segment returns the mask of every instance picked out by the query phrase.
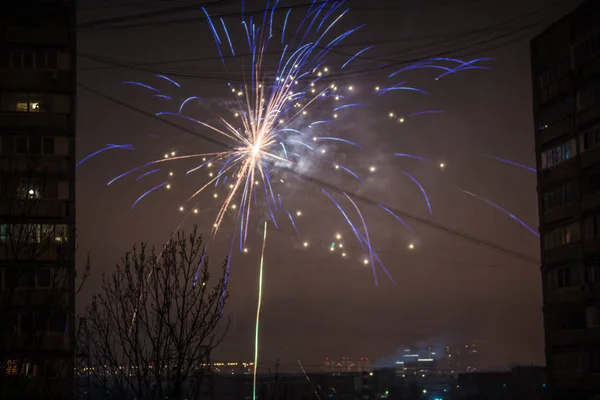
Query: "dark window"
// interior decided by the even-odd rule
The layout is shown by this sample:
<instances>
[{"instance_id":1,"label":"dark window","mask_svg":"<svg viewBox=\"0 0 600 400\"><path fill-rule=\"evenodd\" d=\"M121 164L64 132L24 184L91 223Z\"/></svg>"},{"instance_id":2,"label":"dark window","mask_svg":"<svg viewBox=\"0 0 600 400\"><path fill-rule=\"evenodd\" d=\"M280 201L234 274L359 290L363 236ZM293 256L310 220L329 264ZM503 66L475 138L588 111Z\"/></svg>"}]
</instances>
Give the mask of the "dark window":
<instances>
[{"instance_id":1,"label":"dark window","mask_svg":"<svg viewBox=\"0 0 600 400\"><path fill-rule=\"evenodd\" d=\"M35 328L35 317L33 313L24 313L20 315L20 321L21 331L24 332L32 332Z\"/></svg>"},{"instance_id":2,"label":"dark window","mask_svg":"<svg viewBox=\"0 0 600 400\"><path fill-rule=\"evenodd\" d=\"M600 214L592 215L592 216L585 219L585 236L589 238L594 238L598 237L599 234L600 236Z\"/></svg>"},{"instance_id":3,"label":"dark window","mask_svg":"<svg viewBox=\"0 0 600 400\"><path fill-rule=\"evenodd\" d=\"M36 155L40 155L42 152L42 138L38 136L33 136L29 137L29 154Z\"/></svg>"},{"instance_id":4,"label":"dark window","mask_svg":"<svg viewBox=\"0 0 600 400\"><path fill-rule=\"evenodd\" d=\"M17 142L16 146L15 153L20 154L27 154L27 136L17 136L16 142Z\"/></svg>"},{"instance_id":5,"label":"dark window","mask_svg":"<svg viewBox=\"0 0 600 400\"><path fill-rule=\"evenodd\" d=\"M567 245L579 241L580 237L580 229L578 223L573 223L571 224L556 228L547 232L544 236L544 248L547 250Z\"/></svg>"},{"instance_id":6,"label":"dark window","mask_svg":"<svg viewBox=\"0 0 600 400\"><path fill-rule=\"evenodd\" d=\"M588 83L580 89L577 93L577 110L580 111L597 104L600 102L600 80L597 79Z\"/></svg>"},{"instance_id":7,"label":"dark window","mask_svg":"<svg viewBox=\"0 0 600 400\"><path fill-rule=\"evenodd\" d=\"M54 137L44 137L43 140L43 154L48 155L53 155L55 151L54 148Z\"/></svg>"},{"instance_id":8,"label":"dark window","mask_svg":"<svg viewBox=\"0 0 600 400\"><path fill-rule=\"evenodd\" d=\"M593 31L584 38L576 43L574 47L575 61L576 65L580 66L595 58L600 54L599 39L598 32Z\"/></svg>"},{"instance_id":9,"label":"dark window","mask_svg":"<svg viewBox=\"0 0 600 400\"><path fill-rule=\"evenodd\" d=\"M58 69L57 68L57 52L55 51L49 51L47 54L47 69L54 70Z\"/></svg>"},{"instance_id":10,"label":"dark window","mask_svg":"<svg viewBox=\"0 0 600 400\"><path fill-rule=\"evenodd\" d=\"M597 124L583 131L580 135L582 139L581 144L582 151L585 151L600 145L600 124Z\"/></svg>"},{"instance_id":11,"label":"dark window","mask_svg":"<svg viewBox=\"0 0 600 400\"><path fill-rule=\"evenodd\" d=\"M35 269L32 267L22 267L19 281L19 286L22 288L33 288L35 285Z\"/></svg>"},{"instance_id":12,"label":"dark window","mask_svg":"<svg viewBox=\"0 0 600 400\"><path fill-rule=\"evenodd\" d=\"M35 68L39 70L42 69L46 69L46 52L42 50L37 50L35 56L35 60L36 64Z\"/></svg>"},{"instance_id":13,"label":"dark window","mask_svg":"<svg viewBox=\"0 0 600 400\"><path fill-rule=\"evenodd\" d=\"M48 324L48 328L50 332L57 333L65 332L66 328L66 314L57 311L52 313L49 318Z\"/></svg>"},{"instance_id":14,"label":"dark window","mask_svg":"<svg viewBox=\"0 0 600 400\"><path fill-rule=\"evenodd\" d=\"M10 289L14 289L18 287L19 275L18 267L10 267L5 270L6 284L6 288Z\"/></svg>"},{"instance_id":15,"label":"dark window","mask_svg":"<svg viewBox=\"0 0 600 400\"><path fill-rule=\"evenodd\" d=\"M578 195L577 185L577 181L569 181L543 190L542 196L543 210L549 210L558 207L576 200Z\"/></svg>"},{"instance_id":16,"label":"dark window","mask_svg":"<svg viewBox=\"0 0 600 400\"><path fill-rule=\"evenodd\" d=\"M14 150L14 141L13 136L2 136L2 154L6 155L10 155L13 154Z\"/></svg>"},{"instance_id":17,"label":"dark window","mask_svg":"<svg viewBox=\"0 0 600 400\"><path fill-rule=\"evenodd\" d=\"M50 269L39 269L37 272L37 287L42 288L49 288L51 285L51 279L52 275Z\"/></svg>"},{"instance_id":18,"label":"dark window","mask_svg":"<svg viewBox=\"0 0 600 400\"><path fill-rule=\"evenodd\" d=\"M560 62L549 68L540 75L539 80L539 88L543 89L547 88L561 79L567 76L570 69L570 61L567 57Z\"/></svg>"},{"instance_id":19,"label":"dark window","mask_svg":"<svg viewBox=\"0 0 600 400\"><path fill-rule=\"evenodd\" d=\"M550 104L542 108L537 118L538 120L538 131L542 131L551 127L552 126L561 122L571 115L573 111L573 105L570 97L564 97L554 101Z\"/></svg>"},{"instance_id":20,"label":"dark window","mask_svg":"<svg viewBox=\"0 0 600 400\"><path fill-rule=\"evenodd\" d=\"M8 69L10 66L10 53L7 51L6 50L2 51L0 49L0 68L4 69Z\"/></svg>"},{"instance_id":21,"label":"dark window","mask_svg":"<svg viewBox=\"0 0 600 400\"><path fill-rule=\"evenodd\" d=\"M14 69L22 69L22 52L18 51L11 51L11 68Z\"/></svg>"},{"instance_id":22,"label":"dark window","mask_svg":"<svg viewBox=\"0 0 600 400\"><path fill-rule=\"evenodd\" d=\"M591 372L596 374L600 372L600 351L596 350L592 352L591 357Z\"/></svg>"},{"instance_id":23,"label":"dark window","mask_svg":"<svg viewBox=\"0 0 600 400\"><path fill-rule=\"evenodd\" d=\"M33 69L34 67L34 53L31 51L24 51L23 54L23 68L26 69Z\"/></svg>"},{"instance_id":24,"label":"dark window","mask_svg":"<svg viewBox=\"0 0 600 400\"><path fill-rule=\"evenodd\" d=\"M591 257L586 260L585 267L585 279L586 283L591 283L600 282L600 257Z\"/></svg>"},{"instance_id":25,"label":"dark window","mask_svg":"<svg viewBox=\"0 0 600 400\"><path fill-rule=\"evenodd\" d=\"M548 287L549 290L553 290L565 288L569 287L573 284L571 276L573 270L573 266L569 265L564 265L562 266L553 268L547 273Z\"/></svg>"},{"instance_id":26,"label":"dark window","mask_svg":"<svg viewBox=\"0 0 600 400\"><path fill-rule=\"evenodd\" d=\"M18 333L18 314L7 313L0 318L0 332L4 331L6 333Z\"/></svg>"}]
</instances>

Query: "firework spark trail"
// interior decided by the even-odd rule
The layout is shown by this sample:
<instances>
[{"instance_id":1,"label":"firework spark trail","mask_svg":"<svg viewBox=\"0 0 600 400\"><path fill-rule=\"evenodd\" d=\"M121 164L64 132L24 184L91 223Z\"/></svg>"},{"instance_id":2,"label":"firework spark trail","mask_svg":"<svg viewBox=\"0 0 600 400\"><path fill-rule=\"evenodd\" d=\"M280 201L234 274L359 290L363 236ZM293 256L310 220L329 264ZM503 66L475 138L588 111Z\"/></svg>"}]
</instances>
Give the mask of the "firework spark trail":
<instances>
[{"instance_id":1,"label":"firework spark trail","mask_svg":"<svg viewBox=\"0 0 600 400\"><path fill-rule=\"evenodd\" d=\"M381 204L378 204L379 207L390 214L391 215L408 229L413 233L414 233L414 231L410 225L403 220L405 219L403 219L398 216L388 208Z\"/></svg>"},{"instance_id":2,"label":"firework spark trail","mask_svg":"<svg viewBox=\"0 0 600 400\"><path fill-rule=\"evenodd\" d=\"M107 144L105 147L98 150L88 155L79 161L76 165L76 167L77 167L84 163L84 162L97 155L108 150L115 149L121 149L133 151L135 150L132 146L132 144L125 144L121 145L115 144Z\"/></svg>"},{"instance_id":3,"label":"firework spark trail","mask_svg":"<svg viewBox=\"0 0 600 400\"><path fill-rule=\"evenodd\" d=\"M122 84L133 85L141 87L148 89L157 93L161 93L159 92L161 91L151 86L144 84L140 82L130 81L123 81Z\"/></svg>"},{"instance_id":4,"label":"firework spark trail","mask_svg":"<svg viewBox=\"0 0 600 400\"><path fill-rule=\"evenodd\" d=\"M136 177L136 181L139 181L145 177L152 174L157 172L161 170L158 168L146 172L141 175L137 178Z\"/></svg>"},{"instance_id":5,"label":"firework spark trail","mask_svg":"<svg viewBox=\"0 0 600 400\"><path fill-rule=\"evenodd\" d=\"M401 153L395 153L394 156L411 158L416 159L422 161L429 162L429 160L423 157L418 156L409 154Z\"/></svg>"},{"instance_id":6,"label":"firework spark trail","mask_svg":"<svg viewBox=\"0 0 600 400\"><path fill-rule=\"evenodd\" d=\"M422 111L409 114L408 116L411 117L419 115L432 114L444 113L440 110L425 110L427 111Z\"/></svg>"},{"instance_id":7,"label":"firework spark trail","mask_svg":"<svg viewBox=\"0 0 600 400\"><path fill-rule=\"evenodd\" d=\"M337 141L346 143L358 148L362 148L363 147L358 144L349 140L340 138L332 137L317 137L313 140L316 141L324 141L322 140L329 141Z\"/></svg>"},{"instance_id":8,"label":"firework spark trail","mask_svg":"<svg viewBox=\"0 0 600 400\"><path fill-rule=\"evenodd\" d=\"M318 400L321 400L319 395L316 389L313 385L312 382L306 372L300 360L298 360L299 365L303 373L316 396Z\"/></svg>"},{"instance_id":9,"label":"firework spark trail","mask_svg":"<svg viewBox=\"0 0 600 400\"><path fill-rule=\"evenodd\" d=\"M336 169L340 168L345 171L352 175L355 178L362 184L364 185L365 183L360 177L348 168L341 165L340 164L328 161L325 162L332 164Z\"/></svg>"},{"instance_id":10,"label":"firework spark trail","mask_svg":"<svg viewBox=\"0 0 600 400\"><path fill-rule=\"evenodd\" d=\"M528 170L532 172L536 172L538 171L534 168L509 160L494 156L488 155L483 154L482 156L486 158L495 160L511 165L524 169Z\"/></svg>"},{"instance_id":11,"label":"firework spark trail","mask_svg":"<svg viewBox=\"0 0 600 400\"><path fill-rule=\"evenodd\" d=\"M479 199L502 212L511 218L524 227L535 236L539 238L540 234L520 219L511 213L495 203L487 199L468 191L460 190L464 193Z\"/></svg>"},{"instance_id":12,"label":"firework spark trail","mask_svg":"<svg viewBox=\"0 0 600 400\"><path fill-rule=\"evenodd\" d=\"M412 175L405 171L401 172L410 179L418 186L422 193L425 199L430 215L432 215L432 210L429 198L425 190L418 180L412 176Z\"/></svg>"},{"instance_id":13,"label":"firework spark trail","mask_svg":"<svg viewBox=\"0 0 600 400\"><path fill-rule=\"evenodd\" d=\"M155 186L144 193L134 202L130 209L131 212L133 209L138 203L141 200L147 195L160 188L161 187L166 186L168 183L168 181L165 181Z\"/></svg>"},{"instance_id":14,"label":"firework spark trail","mask_svg":"<svg viewBox=\"0 0 600 400\"><path fill-rule=\"evenodd\" d=\"M258 285L258 297L256 317L255 328L254 358L253 388L253 400L256 400L256 391L258 363L259 345L259 332L260 314L262 302L263 280L264 256L265 249L266 245L267 227L267 220L264 224L263 241L259 270Z\"/></svg>"},{"instance_id":15,"label":"firework spark trail","mask_svg":"<svg viewBox=\"0 0 600 400\"><path fill-rule=\"evenodd\" d=\"M171 83L179 88L181 85L177 82L175 81L171 78L160 74L156 74L155 76L161 79L163 79Z\"/></svg>"}]
</instances>

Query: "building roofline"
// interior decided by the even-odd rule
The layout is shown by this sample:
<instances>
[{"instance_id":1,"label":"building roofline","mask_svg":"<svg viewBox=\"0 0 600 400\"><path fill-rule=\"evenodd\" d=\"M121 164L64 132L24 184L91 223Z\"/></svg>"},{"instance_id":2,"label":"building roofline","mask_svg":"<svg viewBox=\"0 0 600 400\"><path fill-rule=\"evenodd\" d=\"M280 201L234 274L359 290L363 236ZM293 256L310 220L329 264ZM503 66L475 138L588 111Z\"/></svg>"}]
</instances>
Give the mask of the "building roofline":
<instances>
[{"instance_id":1,"label":"building roofline","mask_svg":"<svg viewBox=\"0 0 600 400\"><path fill-rule=\"evenodd\" d=\"M534 37L530 40L530 44L532 44L545 34L552 29L557 25L572 17L574 13L575 13L581 8L597 0L582 0L581 3L576 6L570 11L559 19L554 21L541 32Z\"/></svg>"}]
</instances>

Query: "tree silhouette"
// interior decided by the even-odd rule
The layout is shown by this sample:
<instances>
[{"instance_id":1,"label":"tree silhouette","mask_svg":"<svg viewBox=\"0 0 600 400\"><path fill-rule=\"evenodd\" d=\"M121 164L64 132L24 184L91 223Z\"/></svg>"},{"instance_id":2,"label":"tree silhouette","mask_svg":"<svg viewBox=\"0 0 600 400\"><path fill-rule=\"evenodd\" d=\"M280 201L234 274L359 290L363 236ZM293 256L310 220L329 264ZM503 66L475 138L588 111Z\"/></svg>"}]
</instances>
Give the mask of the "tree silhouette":
<instances>
[{"instance_id":1,"label":"tree silhouette","mask_svg":"<svg viewBox=\"0 0 600 400\"><path fill-rule=\"evenodd\" d=\"M87 314L87 328L93 383L107 398L132 399L168 399L200 398L202 380L210 368L210 355L223 339L227 327L221 325L224 305L228 295L226 289L226 260L222 263L220 273L212 283L208 260L202 242L202 238L195 227L189 236L179 233L167 243L158 255L155 249L149 250L144 243L139 248L135 246L125 255L115 271L103 277L101 290L93 299Z\"/></svg>"}]
</instances>

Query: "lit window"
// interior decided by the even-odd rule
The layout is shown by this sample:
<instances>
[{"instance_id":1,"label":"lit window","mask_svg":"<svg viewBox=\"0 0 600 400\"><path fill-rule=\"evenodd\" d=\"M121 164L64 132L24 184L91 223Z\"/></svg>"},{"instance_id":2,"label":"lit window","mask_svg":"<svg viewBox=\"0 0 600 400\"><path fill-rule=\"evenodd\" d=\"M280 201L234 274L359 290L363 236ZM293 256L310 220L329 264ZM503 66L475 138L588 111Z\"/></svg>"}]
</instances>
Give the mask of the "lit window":
<instances>
[{"instance_id":1,"label":"lit window","mask_svg":"<svg viewBox=\"0 0 600 400\"><path fill-rule=\"evenodd\" d=\"M541 157L541 165L542 169L550 168L563 162L569 159L574 157L577 153L577 147L575 138L571 138L565 142L561 143L550 148L542 152Z\"/></svg>"},{"instance_id":2,"label":"lit window","mask_svg":"<svg viewBox=\"0 0 600 400\"><path fill-rule=\"evenodd\" d=\"M7 233L7 225L5 224L0 224L0 242L7 242L8 238Z\"/></svg>"},{"instance_id":3,"label":"lit window","mask_svg":"<svg viewBox=\"0 0 600 400\"><path fill-rule=\"evenodd\" d=\"M573 223L568 225L556 228L548 232L544 235L544 248L547 250L567 245L579 241L580 237L579 223Z\"/></svg>"},{"instance_id":4,"label":"lit window","mask_svg":"<svg viewBox=\"0 0 600 400\"><path fill-rule=\"evenodd\" d=\"M28 112L28 103L26 102L18 102L17 104L16 111L23 112Z\"/></svg>"},{"instance_id":5,"label":"lit window","mask_svg":"<svg viewBox=\"0 0 600 400\"><path fill-rule=\"evenodd\" d=\"M10 376L14 376L17 375L18 371L17 364L17 360L14 360L10 359L12 360L7 360L6 369L6 375Z\"/></svg>"},{"instance_id":6,"label":"lit window","mask_svg":"<svg viewBox=\"0 0 600 400\"><path fill-rule=\"evenodd\" d=\"M54 227L53 225L54 231L54 238L56 242L60 242L67 241L68 239L68 226L66 225L55 225Z\"/></svg>"},{"instance_id":7,"label":"lit window","mask_svg":"<svg viewBox=\"0 0 600 400\"><path fill-rule=\"evenodd\" d=\"M16 194L19 199L37 199L41 198L41 190L40 185L29 181L21 181L17 187Z\"/></svg>"}]
</instances>

